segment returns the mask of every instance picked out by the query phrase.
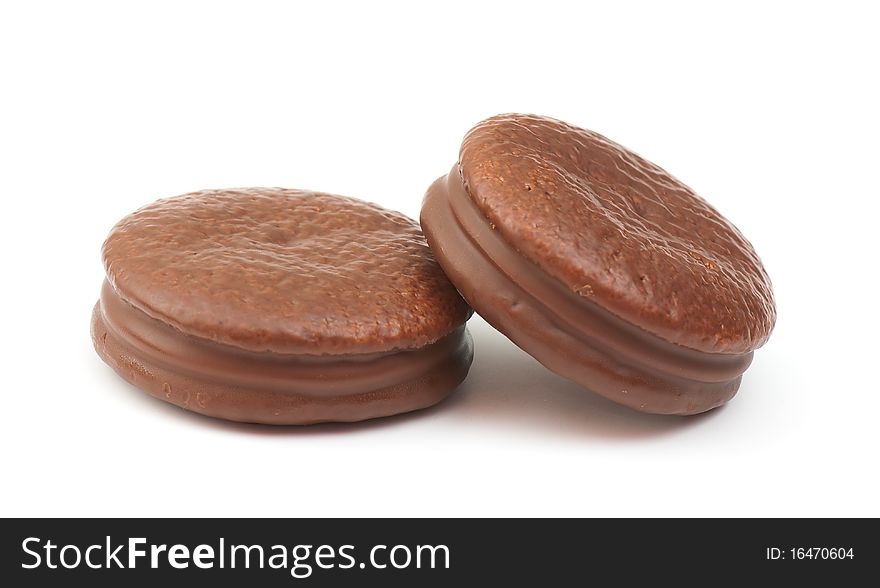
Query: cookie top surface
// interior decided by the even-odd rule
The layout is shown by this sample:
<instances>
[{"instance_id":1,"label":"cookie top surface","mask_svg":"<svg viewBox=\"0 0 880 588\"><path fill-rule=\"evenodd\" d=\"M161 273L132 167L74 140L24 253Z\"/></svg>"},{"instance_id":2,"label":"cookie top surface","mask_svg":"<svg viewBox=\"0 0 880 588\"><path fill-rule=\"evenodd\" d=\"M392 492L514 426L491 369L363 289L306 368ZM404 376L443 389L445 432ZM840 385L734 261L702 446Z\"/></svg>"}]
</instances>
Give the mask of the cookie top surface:
<instances>
[{"instance_id":1,"label":"cookie top surface","mask_svg":"<svg viewBox=\"0 0 880 588\"><path fill-rule=\"evenodd\" d=\"M464 323L471 312L435 261L416 222L402 215L356 199L314 192L274 188L207 190L157 201L122 219L112 230L101 250L108 280L118 295L135 307L189 335L253 351L323 355L380 352L421 347L434 342Z\"/></svg>"},{"instance_id":2,"label":"cookie top surface","mask_svg":"<svg viewBox=\"0 0 880 588\"><path fill-rule=\"evenodd\" d=\"M682 346L713 353L744 353L764 344L775 323L775 306L770 281L752 246L735 227L703 199L664 170L601 135L554 119L534 115L506 114L487 119L470 130L462 143L459 166L468 194L490 223L512 247L574 292L651 333Z\"/></svg>"}]
</instances>

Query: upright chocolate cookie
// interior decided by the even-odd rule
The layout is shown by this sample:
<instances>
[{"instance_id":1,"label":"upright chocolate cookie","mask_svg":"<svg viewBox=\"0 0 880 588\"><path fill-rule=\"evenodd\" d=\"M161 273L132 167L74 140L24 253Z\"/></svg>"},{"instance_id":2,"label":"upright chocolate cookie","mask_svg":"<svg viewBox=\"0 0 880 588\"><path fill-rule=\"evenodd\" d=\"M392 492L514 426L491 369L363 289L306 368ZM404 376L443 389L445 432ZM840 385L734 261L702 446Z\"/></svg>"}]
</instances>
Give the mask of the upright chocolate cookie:
<instances>
[{"instance_id":1,"label":"upright chocolate cookie","mask_svg":"<svg viewBox=\"0 0 880 588\"><path fill-rule=\"evenodd\" d=\"M114 227L102 248L107 277L92 317L92 338L98 354L123 377L153 396L199 413L237 421L278 424L301 424L325 421L354 421L425 408L445 398L465 377L473 357L472 341L464 325L471 312L437 265L416 223L400 214L355 199L307 191L255 188L198 192L153 203L124 218Z\"/></svg>"},{"instance_id":2,"label":"upright chocolate cookie","mask_svg":"<svg viewBox=\"0 0 880 588\"><path fill-rule=\"evenodd\" d=\"M645 412L684 414L698 413L723 404L735 394L754 350L766 341L775 323L774 301L769 278L751 245L731 223L690 189L662 169L599 134L546 117L512 114L493 117L475 126L464 138L458 163L428 189L421 216L422 227L438 261L472 307L498 329L549 368L617 402Z\"/></svg>"}]
</instances>

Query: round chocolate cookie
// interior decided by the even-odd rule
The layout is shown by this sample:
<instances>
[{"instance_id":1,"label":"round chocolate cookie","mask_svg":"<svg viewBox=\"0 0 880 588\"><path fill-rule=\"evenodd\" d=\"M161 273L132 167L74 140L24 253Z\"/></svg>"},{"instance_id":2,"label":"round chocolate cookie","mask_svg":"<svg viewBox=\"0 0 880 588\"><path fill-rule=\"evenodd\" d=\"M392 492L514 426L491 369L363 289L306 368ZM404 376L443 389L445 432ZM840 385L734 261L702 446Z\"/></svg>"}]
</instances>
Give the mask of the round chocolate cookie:
<instances>
[{"instance_id":1,"label":"round chocolate cookie","mask_svg":"<svg viewBox=\"0 0 880 588\"><path fill-rule=\"evenodd\" d=\"M90 323L93 342L99 356L124 378L155 397L202 414L238 421L275 424L303 424L327 421L355 421L420 409L441 401L465 378L473 357L473 344L464 324L472 313L438 266L416 223L402 215L355 199L308 191L257 188L198 192L155 202L122 219L113 229L102 247L107 277Z\"/></svg>"},{"instance_id":2,"label":"round chocolate cookie","mask_svg":"<svg viewBox=\"0 0 880 588\"><path fill-rule=\"evenodd\" d=\"M626 406L645 412L671 414L694 414L719 406L734 396L755 349L767 341L776 319L771 283L752 246L731 223L690 189L662 169L599 134L546 117L510 114L485 119L465 135L458 163L427 190L421 216L422 228L441 266L471 306L491 324L550 369Z\"/></svg>"}]
</instances>

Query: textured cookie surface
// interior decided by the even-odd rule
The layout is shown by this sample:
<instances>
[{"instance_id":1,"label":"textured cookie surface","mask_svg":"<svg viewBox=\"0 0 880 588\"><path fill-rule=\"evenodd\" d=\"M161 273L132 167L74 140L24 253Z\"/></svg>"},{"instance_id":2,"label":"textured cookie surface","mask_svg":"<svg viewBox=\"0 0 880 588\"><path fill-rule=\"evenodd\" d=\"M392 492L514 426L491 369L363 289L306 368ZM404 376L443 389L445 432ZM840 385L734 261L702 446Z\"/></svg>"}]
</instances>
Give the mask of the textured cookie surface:
<instances>
[{"instance_id":1,"label":"textured cookie surface","mask_svg":"<svg viewBox=\"0 0 880 588\"><path fill-rule=\"evenodd\" d=\"M732 224L685 185L660 168L601 135L541 116L511 114L493 117L475 126L464 139L460 155L460 169L467 191L477 206L508 243L574 292L593 301L617 315L670 342L706 352L737 353L751 351L765 342L775 323L775 306L769 279L752 246Z\"/></svg>"},{"instance_id":2,"label":"textured cookie surface","mask_svg":"<svg viewBox=\"0 0 880 588\"><path fill-rule=\"evenodd\" d=\"M471 312L439 268L416 223L403 215L358 200L321 193L273 188L246 189L198 192L155 202L122 219L114 228L103 245L103 258L109 281L119 296L147 314L188 334L253 351L319 354L365 353L416 348L436 341L464 323Z\"/></svg>"}]
</instances>

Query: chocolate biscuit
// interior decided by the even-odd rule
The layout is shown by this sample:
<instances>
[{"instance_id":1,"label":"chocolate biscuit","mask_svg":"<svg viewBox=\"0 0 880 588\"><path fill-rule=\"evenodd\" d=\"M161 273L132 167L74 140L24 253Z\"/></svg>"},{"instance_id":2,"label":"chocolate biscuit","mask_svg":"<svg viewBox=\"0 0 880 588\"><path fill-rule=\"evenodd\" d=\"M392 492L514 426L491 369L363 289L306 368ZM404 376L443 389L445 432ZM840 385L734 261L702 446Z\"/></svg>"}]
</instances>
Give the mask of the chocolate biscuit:
<instances>
[{"instance_id":1,"label":"chocolate biscuit","mask_svg":"<svg viewBox=\"0 0 880 588\"><path fill-rule=\"evenodd\" d=\"M776 319L771 283L753 247L727 219L682 183L657 166L599 134L542 116L512 114L493 117L476 125L465 137L457 164L428 189L420 218L424 232L442 267L470 305L490 323L549 368L610 399L640 411L692 415L719 406L733 397L756 349L768 339Z\"/></svg>"},{"instance_id":2,"label":"chocolate biscuit","mask_svg":"<svg viewBox=\"0 0 880 588\"><path fill-rule=\"evenodd\" d=\"M471 311L439 268L416 223L402 215L356 199L300 190L253 188L203 191L158 201L124 218L113 229L102 247L106 279L92 317L92 338L99 356L123 377L155 397L199 413L230 420L277 424L302 424L329 421L354 421L409 411L433 405L447 396L466 376L474 351L465 324Z\"/></svg>"}]
</instances>

